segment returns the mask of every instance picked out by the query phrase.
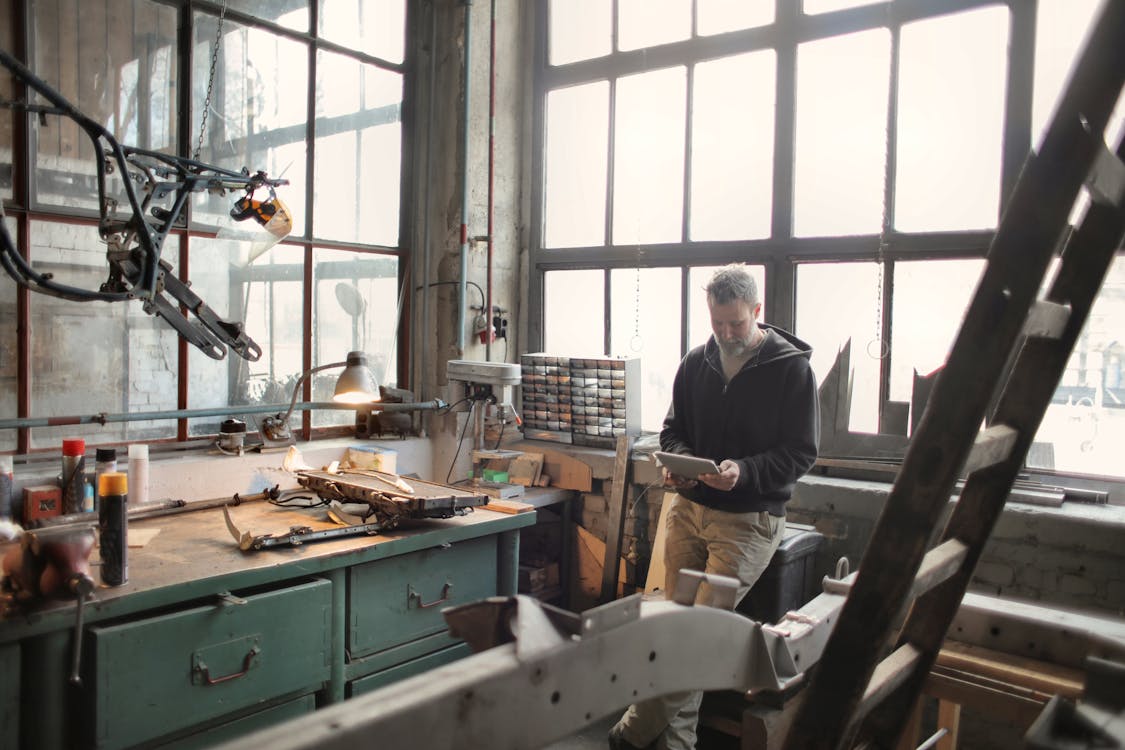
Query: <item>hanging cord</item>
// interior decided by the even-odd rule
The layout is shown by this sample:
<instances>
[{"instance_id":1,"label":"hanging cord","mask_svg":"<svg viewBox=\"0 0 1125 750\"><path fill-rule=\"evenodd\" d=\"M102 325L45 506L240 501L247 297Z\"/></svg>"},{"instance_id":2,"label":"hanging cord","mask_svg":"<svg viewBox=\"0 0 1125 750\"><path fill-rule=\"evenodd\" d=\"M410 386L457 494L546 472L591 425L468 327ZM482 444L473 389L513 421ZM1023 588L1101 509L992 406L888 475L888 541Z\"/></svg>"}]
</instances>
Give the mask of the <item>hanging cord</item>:
<instances>
[{"instance_id":1,"label":"hanging cord","mask_svg":"<svg viewBox=\"0 0 1125 750\"><path fill-rule=\"evenodd\" d=\"M205 134L207 121L212 98L217 64L225 15L227 8L227 0L223 0L217 24L215 41L213 45L207 90L203 104L200 129L197 145L193 157L196 161L200 158Z\"/></svg>"}]
</instances>

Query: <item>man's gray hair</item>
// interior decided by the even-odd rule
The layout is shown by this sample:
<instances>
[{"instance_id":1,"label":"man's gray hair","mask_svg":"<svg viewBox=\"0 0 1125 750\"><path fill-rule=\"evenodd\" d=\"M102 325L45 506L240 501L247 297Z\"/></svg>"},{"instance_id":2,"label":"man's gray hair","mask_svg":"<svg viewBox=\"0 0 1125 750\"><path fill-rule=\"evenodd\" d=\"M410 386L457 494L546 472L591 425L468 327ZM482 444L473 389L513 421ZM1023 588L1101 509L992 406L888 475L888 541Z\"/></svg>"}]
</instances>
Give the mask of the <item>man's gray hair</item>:
<instances>
[{"instance_id":1,"label":"man's gray hair","mask_svg":"<svg viewBox=\"0 0 1125 750\"><path fill-rule=\"evenodd\" d=\"M714 273L705 288L709 303L723 305L738 301L745 301L752 309L759 301L757 283L741 262L725 266Z\"/></svg>"}]
</instances>

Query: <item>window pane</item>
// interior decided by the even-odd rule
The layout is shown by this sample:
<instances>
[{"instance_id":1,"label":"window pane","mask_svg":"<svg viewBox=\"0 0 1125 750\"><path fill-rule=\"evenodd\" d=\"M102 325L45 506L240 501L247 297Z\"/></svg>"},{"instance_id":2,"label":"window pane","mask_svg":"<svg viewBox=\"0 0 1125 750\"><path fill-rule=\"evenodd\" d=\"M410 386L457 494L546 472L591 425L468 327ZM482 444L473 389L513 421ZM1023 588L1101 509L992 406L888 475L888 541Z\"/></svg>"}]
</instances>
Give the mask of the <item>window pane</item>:
<instances>
[{"instance_id":1,"label":"window pane","mask_svg":"<svg viewBox=\"0 0 1125 750\"><path fill-rule=\"evenodd\" d=\"M177 10L153 3L128 0L109 0L101 3L83 4L80 15L73 4L41 3L32 4L35 55L34 72L91 119L105 127L121 144L174 153L177 104L173 95L177 83L175 51ZM98 210L95 144L69 117L48 115L43 125L37 117L31 118L35 165L33 203ZM107 182L107 191L123 206L129 206L118 175L114 173ZM42 105L48 102L35 93L32 101Z\"/></svg>"},{"instance_id":2,"label":"window pane","mask_svg":"<svg viewBox=\"0 0 1125 750\"><path fill-rule=\"evenodd\" d=\"M211 106L199 160L233 170L265 171L272 177L283 177L292 183L278 190L293 218L294 236L304 234L305 142L306 105L302 93L308 85L306 45L236 24L228 18L224 23ZM193 52L193 95L192 152L196 151L215 35L215 17L196 14L196 35ZM237 226L230 216L231 204L240 196L194 193L194 223L228 229Z\"/></svg>"},{"instance_id":3,"label":"window pane","mask_svg":"<svg viewBox=\"0 0 1125 750\"><path fill-rule=\"evenodd\" d=\"M0 201L11 198L14 178L13 125L17 116L15 108L0 111ZM0 100L13 101L15 97L15 80L6 70L0 77ZM0 24L0 48L9 51L15 49L11 23ZM11 0L0 0L0 17L11 18ZM0 447L6 437L0 432Z\"/></svg>"},{"instance_id":4,"label":"window pane","mask_svg":"<svg viewBox=\"0 0 1125 750\"><path fill-rule=\"evenodd\" d=\"M176 408L177 334L163 319L144 313L141 302L87 303L64 300L43 294L31 294L31 414L36 417L139 413ZM57 281L85 288L96 288L108 275L104 252L95 227L37 221L31 224L31 252L36 271L54 273ZM145 421L35 428L32 432L33 448L57 446L63 438L82 437L93 443L174 437L177 425L172 420ZM178 254L178 241L171 236L164 246L173 259Z\"/></svg>"},{"instance_id":5,"label":"window pane","mask_svg":"<svg viewBox=\"0 0 1125 750\"><path fill-rule=\"evenodd\" d=\"M605 244L605 223L608 150L608 82L601 81L586 85L550 91L547 96L546 117L544 236L544 247L573 247Z\"/></svg>"},{"instance_id":6,"label":"window pane","mask_svg":"<svg viewBox=\"0 0 1125 750\"><path fill-rule=\"evenodd\" d=\"M262 253L249 242L194 237L191 246L191 278L193 288L220 317L244 321L246 334L262 349L262 356L254 363L230 353L222 362L211 359L194 347L189 347L189 408L223 407L244 404L288 404L295 381L302 369L302 304L303 254L300 248L289 245L276 245ZM227 417L189 419L189 434L217 434L219 425ZM247 417L248 427L255 429L260 416Z\"/></svg>"},{"instance_id":7,"label":"window pane","mask_svg":"<svg viewBox=\"0 0 1125 750\"><path fill-rule=\"evenodd\" d=\"M828 264L800 264L797 268L796 319L795 333L812 346L811 365L820 383L827 376L839 351L851 340L852 397L850 423L850 431L874 433L878 431L879 358L882 350L880 322L877 313L881 296L877 263L832 263Z\"/></svg>"},{"instance_id":8,"label":"window pane","mask_svg":"<svg viewBox=\"0 0 1125 750\"><path fill-rule=\"evenodd\" d=\"M959 259L896 262L894 275L889 396L891 400L910 402L913 386L913 372L927 376L944 364L985 266L984 259Z\"/></svg>"},{"instance_id":9,"label":"window pane","mask_svg":"<svg viewBox=\"0 0 1125 750\"><path fill-rule=\"evenodd\" d=\"M998 6L909 24L903 26L894 227L903 231L930 231L984 229L996 227L999 202L1003 113L1006 85L1008 10Z\"/></svg>"},{"instance_id":10,"label":"window pane","mask_svg":"<svg viewBox=\"0 0 1125 750\"><path fill-rule=\"evenodd\" d=\"M703 36L768 25L774 21L774 0L698 0L697 19L697 33Z\"/></svg>"},{"instance_id":11,"label":"window pane","mask_svg":"<svg viewBox=\"0 0 1125 750\"><path fill-rule=\"evenodd\" d=\"M794 232L801 236L824 236L878 233L882 225L886 146L886 122L891 38L885 29L877 29L803 44L798 47L795 151Z\"/></svg>"},{"instance_id":12,"label":"window pane","mask_svg":"<svg viewBox=\"0 0 1125 750\"><path fill-rule=\"evenodd\" d=\"M395 247L399 241L402 75L333 54L320 52L318 56L318 79L316 159L314 206L314 236Z\"/></svg>"},{"instance_id":13,"label":"window pane","mask_svg":"<svg viewBox=\"0 0 1125 750\"><path fill-rule=\"evenodd\" d=\"M691 30L691 0L619 0L619 9L618 48L623 51L645 48L689 38Z\"/></svg>"},{"instance_id":14,"label":"window pane","mask_svg":"<svg viewBox=\"0 0 1125 750\"><path fill-rule=\"evenodd\" d=\"M351 48L362 51L391 62L402 62L404 58L405 20L405 0L318 0L321 4L319 18L321 35L325 38Z\"/></svg>"},{"instance_id":15,"label":"window pane","mask_svg":"<svg viewBox=\"0 0 1125 750\"><path fill-rule=\"evenodd\" d=\"M680 241L682 237L682 212L684 180L685 99L686 71L682 66L620 78L617 88L615 131L613 245Z\"/></svg>"},{"instance_id":16,"label":"window pane","mask_svg":"<svg viewBox=\"0 0 1125 750\"><path fill-rule=\"evenodd\" d=\"M579 270L575 271L554 271L544 273L544 349L551 354L569 356L604 356L604 345L606 320L604 305L604 272L600 270Z\"/></svg>"},{"instance_id":17,"label":"window pane","mask_svg":"<svg viewBox=\"0 0 1125 750\"><path fill-rule=\"evenodd\" d=\"M1095 12L1100 4L1099 0L1039 0L1036 27L1035 66L1032 120L1032 141L1038 144L1048 123L1084 39L1089 30Z\"/></svg>"},{"instance_id":18,"label":"window pane","mask_svg":"<svg viewBox=\"0 0 1125 750\"><path fill-rule=\"evenodd\" d=\"M690 240L728 240L769 237L771 230L776 58L772 49L698 64L695 69L692 115L693 119L691 156L692 162Z\"/></svg>"},{"instance_id":19,"label":"window pane","mask_svg":"<svg viewBox=\"0 0 1125 750\"><path fill-rule=\"evenodd\" d=\"M7 274L0 274L0 418L17 418L18 412L17 328L17 285ZM17 444L17 430L0 430L0 450L6 451L15 449ZM6 216L2 222L15 245L16 221Z\"/></svg>"},{"instance_id":20,"label":"window pane","mask_svg":"<svg viewBox=\"0 0 1125 750\"><path fill-rule=\"evenodd\" d=\"M882 0L803 0L803 10L805 14L811 15L870 5Z\"/></svg>"},{"instance_id":21,"label":"window pane","mask_svg":"<svg viewBox=\"0 0 1125 750\"><path fill-rule=\"evenodd\" d=\"M1125 345L1120 334L1125 327L1125 258L1118 256L1111 267L1075 347L1036 437L1036 444L1029 454L1028 465L1038 468L1120 477L1125 476L1120 459L1121 446L1125 444Z\"/></svg>"},{"instance_id":22,"label":"window pane","mask_svg":"<svg viewBox=\"0 0 1125 750\"><path fill-rule=\"evenodd\" d=\"M705 343L712 334L710 316L705 289L712 276L722 266L692 267L689 273L689 299L688 322L689 334L688 347L692 348ZM765 322L765 266L749 265L745 268L757 282L759 299L762 304L762 311L759 317L759 322Z\"/></svg>"},{"instance_id":23,"label":"window pane","mask_svg":"<svg viewBox=\"0 0 1125 750\"><path fill-rule=\"evenodd\" d=\"M398 260L394 257L347 251L318 249L314 255L314 366L345 360L349 351L364 351L368 356L368 365L379 383L385 386L393 386L397 380L396 339L398 316ZM338 367L314 375L312 401L331 401L336 381L343 369ZM355 424L355 411L313 411L313 426Z\"/></svg>"},{"instance_id":24,"label":"window pane","mask_svg":"<svg viewBox=\"0 0 1125 750\"><path fill-rule=\"evenodd\" d=\"M611 50L612 0L549 0L549 65L560 65L607 55Z\"/></svg>"},{"instance_id":25,"label":"window pane","mask_svg":"<svg viewBox=\"0 0 1125 750\"><path fill-rule=\"evenodd\" d=\"M277 24L284 27L306 32L309 28L309 5L308 0L288 0L279 3L275 0L227 0L228 7Z\"/></svg>"},{"instance_id":26,"label":"window pane","mask_svg":"<svg viewBox=\"0 0 1125 750\"><path fill-rule=\"evenodd\" d=\"M641 427L645 430L659 431L670 404L673 380L680 360L680 290L681 268L659 268L655 269L616 269L611 272L611 356L639 356L641 361Z\"/></svg>"}]
</instances>

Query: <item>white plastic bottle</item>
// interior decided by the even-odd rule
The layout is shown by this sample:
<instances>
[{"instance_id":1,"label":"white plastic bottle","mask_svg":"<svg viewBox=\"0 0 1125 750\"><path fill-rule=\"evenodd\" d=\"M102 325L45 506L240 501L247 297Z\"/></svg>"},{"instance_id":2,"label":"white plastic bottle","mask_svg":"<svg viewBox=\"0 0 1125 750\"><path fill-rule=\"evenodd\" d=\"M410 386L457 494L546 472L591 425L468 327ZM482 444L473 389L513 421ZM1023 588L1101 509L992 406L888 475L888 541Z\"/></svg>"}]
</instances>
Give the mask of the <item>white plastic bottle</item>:
<instances>
[{"instance_id":1,"label":"white plastic bottle","mask_svg":"<svg viewBox=\"0 0 1125 750\"><path fill-rule=\"evenodd\" d=\"M128 474L128 502L131 508L146 504L149 500L149 453L148 446L143 444L131 444L129 448L128 455L129 459Z\"/></svg>"}]
</instances>

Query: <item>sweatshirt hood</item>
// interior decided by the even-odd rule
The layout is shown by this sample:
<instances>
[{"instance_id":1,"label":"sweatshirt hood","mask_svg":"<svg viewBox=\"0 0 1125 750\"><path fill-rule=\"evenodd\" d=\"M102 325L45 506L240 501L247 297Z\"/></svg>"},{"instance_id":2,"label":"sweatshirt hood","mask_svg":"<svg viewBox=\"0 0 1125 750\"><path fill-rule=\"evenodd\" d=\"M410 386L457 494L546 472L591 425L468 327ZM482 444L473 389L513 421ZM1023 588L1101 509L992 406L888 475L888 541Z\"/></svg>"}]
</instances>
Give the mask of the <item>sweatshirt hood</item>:
<instances>
[{"instance_id":1,"label":"sweatshirt hood","mask_svg":"<svg viewBox=\"0 0 1125 750\"><path fill-rule=\"evenodd\" d=\"M743 369L762 366L774 362L792 357L803 357L807 359L811 357L812 347L790 332L767 323L758 323L758 327L767 334L761 345L761 349L746 364ZM704 345L704 356L720 373L722 369L718 345L713 334Z\"/></svg>"}]
</instances>

